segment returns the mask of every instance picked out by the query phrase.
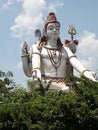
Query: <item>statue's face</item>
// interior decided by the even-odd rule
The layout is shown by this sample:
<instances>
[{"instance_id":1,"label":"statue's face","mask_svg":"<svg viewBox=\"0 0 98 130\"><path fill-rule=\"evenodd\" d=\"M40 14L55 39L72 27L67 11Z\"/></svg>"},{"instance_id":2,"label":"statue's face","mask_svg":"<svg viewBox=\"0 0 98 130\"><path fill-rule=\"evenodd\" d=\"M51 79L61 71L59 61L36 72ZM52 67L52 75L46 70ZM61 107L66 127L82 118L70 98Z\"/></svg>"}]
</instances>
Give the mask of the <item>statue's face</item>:
<instances>
[{"instance_id":1,"label":"statue's face","mask_svg":"<svg viewBox=\"0 0 98 130\"><path fill-rule=\"evenodd\" d=\"M59 23L50 23L47 25L47 29L46 34L48 39L58 39L60 31L60 27Z\"/></svg>"}]
</instances>

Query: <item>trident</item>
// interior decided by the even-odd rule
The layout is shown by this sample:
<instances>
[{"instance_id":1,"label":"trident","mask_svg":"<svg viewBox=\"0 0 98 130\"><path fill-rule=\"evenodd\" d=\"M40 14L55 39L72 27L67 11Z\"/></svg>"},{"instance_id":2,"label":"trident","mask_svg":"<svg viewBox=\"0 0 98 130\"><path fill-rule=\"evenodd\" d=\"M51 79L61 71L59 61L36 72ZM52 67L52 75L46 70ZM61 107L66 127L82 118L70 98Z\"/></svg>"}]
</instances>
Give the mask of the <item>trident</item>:
<instances>
[{"instance_id":1,"label":"trident","mask_svg":"<svg viewBox=\"0 0 98 130\"><path fill-rule=\"evenodd\" d=\"M73 36L76 35L77 32L76 31L75 26L71 25L69 25L68 32L71 36L71 40L73 40Z\"/></svg>"}]
</instances>

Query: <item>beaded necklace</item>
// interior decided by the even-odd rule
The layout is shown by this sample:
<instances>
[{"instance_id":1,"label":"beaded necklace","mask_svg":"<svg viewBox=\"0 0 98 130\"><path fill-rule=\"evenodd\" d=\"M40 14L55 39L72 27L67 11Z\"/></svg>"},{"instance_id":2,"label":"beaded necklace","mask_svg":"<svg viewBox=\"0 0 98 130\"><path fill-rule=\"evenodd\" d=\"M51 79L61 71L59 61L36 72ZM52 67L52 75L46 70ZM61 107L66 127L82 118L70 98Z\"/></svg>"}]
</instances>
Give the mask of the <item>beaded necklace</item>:
<instances>
[{"instance_id":1,"label":"beaded necklace","mask_svg":"<svg viewBox=\"0 0 98 130\"><path fill-rule=\"evenodd\" d=\"M46 49L51 62L54 67L57 68L60 66L62 54L61 49L49 48L45 46L43 47ZM58 57L56 54L57 50L59 54L58 53Z\"/></svg>"}]
</instances>

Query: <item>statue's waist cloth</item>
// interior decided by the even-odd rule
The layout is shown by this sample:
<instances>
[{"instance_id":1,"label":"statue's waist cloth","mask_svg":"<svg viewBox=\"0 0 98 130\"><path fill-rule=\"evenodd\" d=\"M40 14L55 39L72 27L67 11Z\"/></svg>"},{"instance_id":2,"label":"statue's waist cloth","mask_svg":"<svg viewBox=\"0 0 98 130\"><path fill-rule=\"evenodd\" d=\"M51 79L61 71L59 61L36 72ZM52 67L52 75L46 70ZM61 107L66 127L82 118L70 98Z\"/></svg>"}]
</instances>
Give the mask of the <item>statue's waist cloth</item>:
<instances>
[{"instance_id":1,"label":"statue's waist cloth","mask_svg":"<svg viewBox=\"0 0 98 130\"><path fill-rule=\"evenodd\" d=\"M42 75L42 79L51 81L52 82L61 83L59 82L64 82L66 78L67 77L54 77L46 76Z\"/></svg>"},{"instance_id":2,"label":"statue's waist cloth","mask_svg":"<svg viewBox=\"0 0 98 130\"><path fill-rule=\"evenodd\" d=\"M50 87L50 89L63 90L68 90L69 89L68 85L67 87L65 83L66 77L55 77L43 76L42 74L42 79L45 84L51 82Z\"/></svg>"}]
</instances>

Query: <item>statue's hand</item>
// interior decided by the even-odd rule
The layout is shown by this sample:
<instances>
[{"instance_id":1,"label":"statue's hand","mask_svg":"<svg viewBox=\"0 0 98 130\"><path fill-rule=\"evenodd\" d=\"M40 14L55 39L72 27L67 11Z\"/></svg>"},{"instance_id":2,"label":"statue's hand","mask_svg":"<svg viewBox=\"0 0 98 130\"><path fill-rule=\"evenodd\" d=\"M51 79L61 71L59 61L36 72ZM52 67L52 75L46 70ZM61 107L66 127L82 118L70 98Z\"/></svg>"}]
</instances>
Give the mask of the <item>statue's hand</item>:
<instances>
[{"instance_id":1,"label":"statue's hand","mask_svg":"<svg viewBox=\"0 0 98 130\"><path fill-rule=\"evenodd\" d=\"M84 74L84 76L88 78L88 79L92 79L91 80L96 82L97 78L96 73L91 71L85 71Z\"/></svg>"},{"instance_id":2,"label":"statue's hand","mask_svg":"<svg viewBox=\"0 0 98 130\"><path fill-rule=\"evenodd\" d=\"M37 70L33 70L32 76L33 78L33 80L37 81L39 78L41 81L41 73L39 69L35 69Z\"/></svg>"},{"instance_id":3,"label":"statue's hand","mask_svg":"<svg viewBox=\"0 0 98 130\"><path fill-rule=\"evenodd\" d=\"M30 49L26 41L25 41L22 46L22 53L24 54L28 54L30 50Z\"/></svg>"}]
</instances>

